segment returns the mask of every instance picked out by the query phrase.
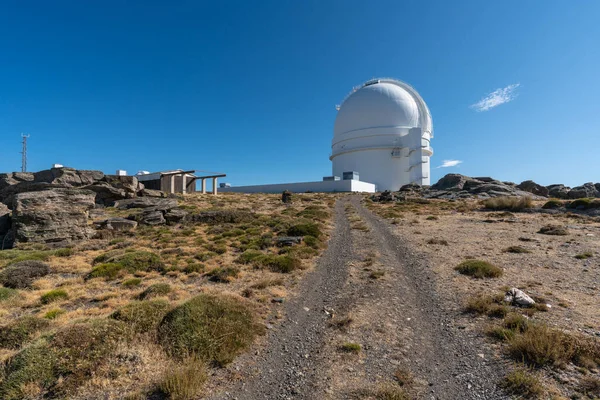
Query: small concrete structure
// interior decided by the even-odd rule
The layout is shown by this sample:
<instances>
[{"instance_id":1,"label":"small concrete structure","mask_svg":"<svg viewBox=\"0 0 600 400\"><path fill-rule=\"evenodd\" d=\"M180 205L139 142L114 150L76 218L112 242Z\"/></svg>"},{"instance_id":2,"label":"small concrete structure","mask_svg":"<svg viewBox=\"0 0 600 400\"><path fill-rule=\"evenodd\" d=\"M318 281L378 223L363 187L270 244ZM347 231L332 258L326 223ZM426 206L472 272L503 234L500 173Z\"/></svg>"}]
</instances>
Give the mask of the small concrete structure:
<instances>
[{"instance_id":1,"label":"small concrete structure","mask_svg":"<svg viewBox=\"0 0 600 400\"><path fill-rule=\"evenodd\" d=\"M279 184L274 184L232 187L226 188L221 188L221 191L226 193L230 192L247 193L280 193L286 190L297 193L310 192L361 192L372 193L376 192L376 187L374 184L351 179L349 180L332 180L312 182L285 183Z\"/></svg>"},{"instance_id":2,"label":"small concrete structure","mask_svg":"<svg viewBox=\"0 0 600 400\"><path fill-rule=\"evenodd\" d=\"M202 176L193 175L198 171L192 170L185 171L178 168L178 170L166 171L151 173L144 171L137 172L136 176L140 182L142 182L147 189L160 190L169 193L181 193L183 194L196 192L196 180L201 180L201 193L206 194L206 179L213 179L212 195L217 195L217 179L227 175L218 173Z\"/></svg>"}]
</instances>

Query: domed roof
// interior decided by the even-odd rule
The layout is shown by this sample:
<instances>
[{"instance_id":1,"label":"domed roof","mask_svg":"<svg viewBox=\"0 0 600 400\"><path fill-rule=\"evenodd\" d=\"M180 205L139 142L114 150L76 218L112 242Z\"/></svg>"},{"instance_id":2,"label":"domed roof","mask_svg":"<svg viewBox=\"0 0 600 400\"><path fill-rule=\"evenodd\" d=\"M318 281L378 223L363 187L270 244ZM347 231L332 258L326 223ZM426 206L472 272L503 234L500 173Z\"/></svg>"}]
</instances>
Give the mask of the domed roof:
<instances>
[{"instance_id":1,"label":"domed roof","mask_svg":"<svg viewBox=\"0 0 600 400\"><path fill-rule=\"evenodd\" d=\"M412 87L402 82L389 79L375 79L364 84L347 97L340 107L335 122L334 137L349 132L369 128L392 127L402 127L407 128L422 127L424 131L431 131L431 118L427 107L422 99Z\"/></svg>"}]
</instances>

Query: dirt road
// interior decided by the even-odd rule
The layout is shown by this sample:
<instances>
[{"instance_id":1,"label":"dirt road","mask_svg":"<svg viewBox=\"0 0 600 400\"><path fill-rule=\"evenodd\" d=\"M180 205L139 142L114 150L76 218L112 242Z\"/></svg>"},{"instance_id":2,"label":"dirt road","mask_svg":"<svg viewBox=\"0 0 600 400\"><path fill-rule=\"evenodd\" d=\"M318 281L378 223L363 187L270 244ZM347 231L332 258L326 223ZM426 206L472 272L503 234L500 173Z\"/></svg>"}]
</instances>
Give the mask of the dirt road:
<instances>
[{"instance_id":1,"label":"dirt road","mask_svg":"<svg viewBox=\"0 0 600 400\"><path fill-rule=\"evenodd\" d=\"M406 241L391 232L390 225L363 207L358 196L348 196L337 202L335 209L335 228L326 251L315 268L302 282L297 296L284 304L285 314L283 322L270 329L263 350L240 357L230 368L240 376L240 380L211 399L358 399L377 398L377 390L384 385L397 385L398 370L415 378L408 389L412 397L431 399L499 399L506 398L497 387L502 368L485 349L483 339L455 324L457 309L447 305L435 288L435 274L429 269L427 260L410 248ZM339 351L342 343L356 343L362 346L357 355ZM361 229L351 229L358 219Z\"/></svg>"}]
</instances>

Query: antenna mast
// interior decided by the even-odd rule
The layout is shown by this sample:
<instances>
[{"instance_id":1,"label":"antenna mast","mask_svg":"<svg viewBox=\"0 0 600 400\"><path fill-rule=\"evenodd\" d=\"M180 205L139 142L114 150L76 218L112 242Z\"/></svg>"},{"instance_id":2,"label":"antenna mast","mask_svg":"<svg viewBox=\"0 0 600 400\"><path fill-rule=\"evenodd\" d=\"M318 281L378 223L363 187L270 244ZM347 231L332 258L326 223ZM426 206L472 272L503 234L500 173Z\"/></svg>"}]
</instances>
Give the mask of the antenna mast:
<instances>
[{"instance_id":1,"label":"antenna mast","mask_svg":"<svg viewBox=\"0 0 600 400\"><path fill-rule=\"evenodd\" d=\"M27 138L31 137L30 136L29 134L26 135L22 133L21 135L22 137L22 153L21 151L22 157L22 163L21 172L26 172L27 170Z\"/></svg>"}]
</instances>

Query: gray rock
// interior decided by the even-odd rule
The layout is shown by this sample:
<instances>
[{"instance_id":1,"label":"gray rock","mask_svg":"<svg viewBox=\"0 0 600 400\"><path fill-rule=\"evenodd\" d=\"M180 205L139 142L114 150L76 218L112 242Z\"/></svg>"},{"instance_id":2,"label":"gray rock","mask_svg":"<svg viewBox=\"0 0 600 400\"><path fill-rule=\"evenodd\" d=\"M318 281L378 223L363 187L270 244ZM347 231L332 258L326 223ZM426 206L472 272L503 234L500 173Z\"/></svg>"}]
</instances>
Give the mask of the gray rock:
<instances>
[{"instance_id":1,"label":"gray rock","mask_svg":"<svg viewBox=\"0 0 600 400\"><path fill-rule=\"evenodd\" d=\"M562 184L554 184L546 187L548 190L548 196L550 197L562 199L568 199L569 197L568 193L571 189L568 187Z\"/></svg>"},{"instance_id":2,"label":"gray rock","mask_svg":"<svg viewBox=\"0 0 600 400\"><path fill-rule=\"evenodd\" d=\"M152 197L163 198L167 197L167 193L157 190L150 189L144 188L138 192L138 195L144 197Z\"/></svg>"},{"instance_id":3,"label":"gray rock","mask_svg":"<svg viewBox=\"0 0 600 400\"><path fill-rule=\"evenodd\" d=\"M110 175L106 175L103 180L112 186L118 189L125 191L127 198L135 198L140 190L144 190L144 185L138 181L137 177L131 176L124 176Z\"/></svg>"},{"instance_id":4,"label":"gray rock","mask_svg":"<svg viewBox=\"0 0 600 400\"><path fill-rule=\"evenodd\" d=\"M436 190L462 190L465 184L468 180L472 180L472 178L459 174L448 174L443 177L435 184L431 186L431 189Z\"/></svg>"},{"instance_id":5,"label":"gray rock","mask_svg":"<svg viewBox=\"0 0 600 400\"><path fill-rule=\"evenodd\" d=\"M224 223L233 223L250 222L255 219L255 215L252 213L247 211L231 210L219 210L215 211L204 211L196 214L190 215L190 219L195 222L204 223L212 225Z\"/></svg>"},{"instance_id":6,"label":"gray rock","mask_svg":"<svg viewBox=\"0 0 600 400\"><path fill-rule=\"evenodd\" d=\"M517 288L512 288L506 292L505 296L504 301L512 305L515 305L523 307L531 307L536 302L532 298Z\"/></svg>"},{"instance_id":7,"label":"gray rock","mask_svg":"<svg viewBox=\"0 0 600 400\"><path fill-rule=\"evenodd\" d=\"M531 193L535 195L540 196L547 197L549 193L549 190L545 187L536 183L535 182L531 180L527 180L520 183L517 187L519 189L523 191Z\"/></svg>"},{"instance_id":8,"label":"gray rock","mask_svg":"<svg viewBox=\"0 0 600 400\"><path fill-rule=\"evenodd\" d=\"M156 210L148 210L137 216L136 217L140 224L155 226L156 225L162 225L166 223L163 212Z\"/></svg>"},{"instance_id":9,"label":"gray rock","mask_svg":"<svg viewBox=\"0 0 600 400\"><path fill-rule=\"evenodd\" d=\"M473 194L477 194L485 192L491 194L491 192L499 193L503 195L506 195L514 192L514 188L502 184L494 183L482 183L484 184L477 185L467 190ZM472 181L466 183L468 184L472 182Z\"/></svg>"},{"instance_id":10,"label":"gray rock","mask_svg":"<svg viewBox=\"0 0 600 400\"><path fill-rule=\"evenodd\" d=\"M596 188L595 184L590 182L580 186L572 188L568 193L568 197L572 199L600 197L600 191Z\"/></svg>"},{"instance_id":11,"label":"gray rock","mask_svg":"<svg viewBox=\"0 0 600 400\"><path fill-rule=\"evenodd\" d=\"M177 200L170 198L158 198L143 197L139 198L120 200L115 203L115 207L120 209L149 208L156 210L166 211L174 208L178 206Z\"/></svg>"},{"instance_id":12,"label":"gray rock","mask_svg":"<svg viewBox=\"0 0 600 400\"><path fill-rule=\"evenodd\" d=\"M53 188L40 191L20 193L15 196L13 210L12 227L15 243L35 242L44 243L67 243L91 238L95 232L88 223L89 212L94 206L95 193L87 190L67 188Z\"/></svg>"},{"instance_id":13,"label":"gray rock","mask_svg":"<svg viewBox=\"0 0 600 400\"><path fill-rule=\"evenodd\" d=\"M276 243L278 247L287 247L296 245L302 243L303 237L301 236L292 236L288 237L280 237L276 239Z\"/></svg>"},{"instance_id":14,"label":"gray rock","mask_svg":"<svg viewBox=\"0 0 600 400\"><path fill-rule=\"evenodd\" d=\"M110 218L102 223L103 227L109 230L120 231L132 231L137 227L138 223L135 221L123 218L116 217L114 218Z\"/></svg>"},{"instance_id":15,"label":"gray rock","mask_svg":"<svg viewBox=\"0 0 600 400\"><path fill-rule=\"evenodd\" d=\"M180 208L174 208L169 210L164 213L164 217L167 223L169 224L173 224L182 222L186 220L188 215L188 212Z\"/></svg>"},{"instance_id":16,"label":"gray rock","mask_svg":"<svg viewBox=\"0 0 600 400\"><path fill-rule=\"evenodd\" d=\"M78 170L71 168L64 167L60 168L53 168L49 170L45 170L34 173L34 182L57 184L60 185L65 185L71 187L77 187L90 185L101 180L105 175L100 171L94 171Z\"/></svg>"},{"instance_id":17,"label":"gray rock","mask_svg":"<svg viewBox=\"0 0 600 400\"><path fill-rule=\"evenodd\" d=\"M113 186L106 182L98 182L98 183L84 187L87 189L92 191L96 193L95 200L96 204L101 204L107 206L114 206L117 201L128 198L127 193L124 189L120 189Z\"/></svg>"}]
</instances>

